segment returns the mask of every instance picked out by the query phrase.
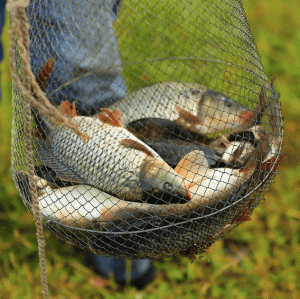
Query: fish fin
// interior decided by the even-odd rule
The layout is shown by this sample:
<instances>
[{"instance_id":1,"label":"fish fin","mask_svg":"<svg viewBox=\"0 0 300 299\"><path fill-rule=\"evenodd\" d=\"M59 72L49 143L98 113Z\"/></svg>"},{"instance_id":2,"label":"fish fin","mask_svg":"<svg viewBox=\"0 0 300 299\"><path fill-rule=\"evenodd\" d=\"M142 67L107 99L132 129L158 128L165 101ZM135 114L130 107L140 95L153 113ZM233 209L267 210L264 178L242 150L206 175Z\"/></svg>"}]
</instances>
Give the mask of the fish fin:
<instances>
[{"instance_id":1,"label":"fish fin","mask_svg":"<svg viewBox=\"0 0 300 299\"><path fill-rule=\"evenodd\" d=\"M76 109L75 102L72 102L72 105L68 100L64 100L66 101L62 102L58 109L62 114L64 114L69 117L76 117L77 115Z\"/></svg>"},{"instance_id":2,"label":"fish fin","mask_svg":"<svg viewBox=\"0 0 300 299\"><path fill-rule=\"evenodd\" d=\"M112 111L112 113L116 118L122 125L123 127L122 116L121 112L117 107L116 109Z\"/></svg>"},{"instance_id":3,"label":"fish fin","mask_svg":"<svg viewBox=\"0 0 300 299\"><path fill-rule=\"evenodd\" d=\"M273 167L272 172L276 172L280 162L281 162L282 158L283 158L284 154L280 154L277 160L278 161L276 161L276 157L275 156L271 158L264 162L261 166L261 170L264 171L269 172L274 164L274 169ZM275 164L275 160L276 162Z\"/></svg>"},{"instance_id":4,"label":"fish fin","mask_svg":"<svg viewBox=\"0 0 300 299\"><path fill-rule=\"evenodd\" d=\"M109 117L100 113L98 114L97 115L99 120L104 123L108 123L108 121Z\"/></svg>"},{"instance_id":5,"label":"fish fin","mask_svg":"<svg viewBox=\"0 0 300 299\"><path fill-rule=\"evenodd\" d=\"M267 96L265 91L265 87L262 86L261 91L259 95L259 100L255 108L254 115L255 113L255 117L254 121L255 121L254 125L257 124L261 124L262 122L262 117L267 108L270 106L270 100Z\"/></svg>"},{"instance_id":6,"label":"fish fin","mask_svg":"<svg viewBox=\"0 0 300 299\"><path fill-rule=\"evenodd\" d=\"M196 150L195 150L183 157L176 167L175 170L176 173L184 177L189 176L193 177L197 174L205 174L205 173L209 167L209 165L204 153L202 151Z\"/></svg>"},{"instance_id":7,"label":"fish fin","mask_svg":"<svg viewBox=\"0 0 300 299\"><path fill-rule=\"evenodd\" d=\"M154 154L144 145L140 143L137 141L130 139L124 139L120 141L120 144L127 148L135 149L143 152L147 155L151 157L155 158Z\"/></svg>"},{"instance_id":8,"label":"fish fin","mask_svg":"<svg viewBox=\"0 0 300 299\"><path fill-rule=\"evenodd\" d=\"M36 81L42 91L45 92L47 85L48 80L53 69L53 68L56 58L50 57L45 63L39 73L36 79ZM34 135L38 137L39 136L45 140L46 136L50 131L50 124L47 124L47 121L41 117L37 111L33 106L32 109L32 113L34 116L37 127L37 131L34 132ZM33 96L37 98L35 91L34 91L32 87L31 91L33 95Z\"/></svg>"},{"instance_id":9,"label":"fish fin","mask_svg":"<svg viewBox=\"0 0 300 299\"><path fill-rule=\"evenodd\" d=\"M250 221L252 220L250 216L245 215L241 215L243 216L238 216L240 217L236 218L235 223L241 223L245 222Z\"/></svg>"},{"instance_id":10,"label":"fish fin","mask_svg":"<svg viewBox=\"0 0 300 299\"><path fill-rule=\"evenodd\" d=\"M106 116L105 116L99 113L98 115L99 121L107 123L113 126L119 127L123 127L123 125L121 119L121 113L119 109L116 109L111 112L107 109L106 108L102 108L102 112L103 111L108 115Z\"/></svg>"},{"instance_id":11,"label":"fish fin","mask_svg":"<svg viewBox=\"0 0 300 299\"><path fill-rule=\"evenodd\" d=\"M175 106L175 107L180 116L179 118L183 118L184 119L190 123L194 124L192 125L201 124L202 122L202 120L196 116L195 116L191 113L183 109L178 105Z\"/></svg>"},{"instance_id":12,"label":"fish fin","mask_svg":"<svg viewBox=\"0 0 300 299\"><path fill-rule=\"evenodd\" d=\"M36 147L37 145L37 156L40 161L46 166L50 167L56 174L56 175L59 179L68 181L76 183L84 183L84 180L69 167L64 164L60 161L48 150L46 145L44 141L40 140L37 140Z\"/></svg>"},{"instance_id":13,"label":"fish fin","mask_svg":"<svg viewBox=\"0 0 300 299\"><path fill-rule=\"evenodd\" d=\"M53 69L55 61L56 61L56 57L50 57L45 63L38 75L36 81L42 91L45 92L45 91L47 87L47 82Z\"/></svg>"},{"instance_id":14,"label":"fish fin","mask_svg":"<svg viewBox=\"0 0 300 299\"><path fill-rule=\"evenodd\" d=\"M239 216L233 219L230 223L231 224L237 223L241 223L253 220L251 219L249 210L246 207Z\"/></svg>"}]
</instances>

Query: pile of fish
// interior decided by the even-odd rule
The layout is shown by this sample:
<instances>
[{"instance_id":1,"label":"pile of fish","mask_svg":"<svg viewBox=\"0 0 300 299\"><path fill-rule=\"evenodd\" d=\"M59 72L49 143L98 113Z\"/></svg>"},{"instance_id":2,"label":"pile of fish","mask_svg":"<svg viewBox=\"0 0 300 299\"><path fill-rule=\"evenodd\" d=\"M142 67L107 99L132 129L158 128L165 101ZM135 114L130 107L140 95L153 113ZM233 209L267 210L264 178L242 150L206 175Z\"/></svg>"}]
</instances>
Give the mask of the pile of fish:
<instances>
[{"instance_id":1,"label":"pile of fish","mask_svg":"<svg viewBox=\"0 0 300 299\"><path fill-rule=\"evenodd\" d=\"M37 158L42 164L35 169L35 180L41 212L44 218L70 226L83 228L100 227L105 228L108 224L131 223L143 218L176 216L189 211L200 211L206 207L211 207L227 200L233 194L239 190L255 175L259 174L261 179L275 172L282 155L279 155L282 141L281 127L277 125L274 116L269 117L271 132L267 134L262 127L262 118L266 109L271 105L263 87L256 108L251 110L222 94L198 84L171 82L147 86L127 95L124 99L104 109L95 116L78 116L75 103L63 102L59 109L68 116L89 139L84 141L70 129L40 115L34 110L36 125L35 137ZM27 172L21 171L16 174L17 184L21 193L30 207L31 203ZM44 84L50 75L54 61L49 60L41 72Z\"/></svg>"}]
</instances>

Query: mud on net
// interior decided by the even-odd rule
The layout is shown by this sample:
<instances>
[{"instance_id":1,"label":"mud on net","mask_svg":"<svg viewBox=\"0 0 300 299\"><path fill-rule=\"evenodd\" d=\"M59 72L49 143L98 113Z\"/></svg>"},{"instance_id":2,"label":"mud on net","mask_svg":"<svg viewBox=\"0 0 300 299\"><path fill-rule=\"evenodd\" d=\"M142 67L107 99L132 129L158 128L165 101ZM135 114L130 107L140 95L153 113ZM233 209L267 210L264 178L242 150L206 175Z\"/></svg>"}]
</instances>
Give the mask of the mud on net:
<instances>
[{"instance_id":1,"label":"mud on net","mask_svg":"<svg viewBox=\"0 0 300 299\"><path fill-rule=\"evenodd\" d=\"M86 140L62 123L60 119L31 105L31 142L33 149L34 181L44 226L61 239L98 254L112 256L138 258L149 257L166 257L178 254L191 256L203 252L226 233L247 220L263 198L266 187L274 175L281 157L282 133L282 119L278 96L264 71L240 0L197 1L135 0L64 0L30 1L26 11L29 23L29 49L15 47L18 76L32 96L40 103L42 91L48 100L84 134ZM23 92L15 86L13 103L14 107L12 161L14 180L27 207L32 211L32 199L26 155L24 128L25 120ZM28 79L23 52L27 51L36 85ZM16 39L24 39L21 34Z\"/></svg>"}]
</instances>

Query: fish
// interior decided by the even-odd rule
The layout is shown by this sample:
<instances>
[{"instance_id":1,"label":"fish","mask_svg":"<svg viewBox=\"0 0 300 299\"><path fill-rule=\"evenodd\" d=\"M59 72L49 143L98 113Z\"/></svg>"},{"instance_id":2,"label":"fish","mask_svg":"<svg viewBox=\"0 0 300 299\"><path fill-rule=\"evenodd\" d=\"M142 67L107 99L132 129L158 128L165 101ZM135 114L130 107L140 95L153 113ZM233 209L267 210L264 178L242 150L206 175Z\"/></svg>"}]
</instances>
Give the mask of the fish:
<instances>
[{"instance_id":1,"label":"fish","mask_svg":"<svg viewBox=\"0 0 300 299\"><path fill-rule=\"evenodd\" d=\"M141 204L129 202L122 200L93 187L86 185L77 185L58 188L44 179L36 175L34 177L36 185L40 210L43 217L49 220L56 221L66 225L78 227L91 227L95 223L100 222L119 221L127 218L126 213L133 209L134 210L138 209ZM29 187L29 174L25 171L21 171L16 173L16 182L19 190L26 203L30 206L32 205L32 198Z\"/></svg>"},{"instance_id":2,"label":"fish","mask_svg":"<svg viewBox=\"0 0 300 299\"><path fill-rule=\"evenodd\" d=\"M226 130L238 130L250 127L254 117L253 111L222 94L212 90L200 84L175 82L164 82L142 88L132 93L128 93L123 99L107 107L111 110L119 109L122 115L122 120L125 126L134 121L146 118L161 118L177 122L195 133L207 136L216 132Z\"/></svg>"},{"instance_id":3,"label":"fish","mask_svg":"<svg viewBox=\"0 0 300 299\"><path fill-rule=\"evenodd\" d=\"M261 153L263 146L259 145L254 151L251 159L246 162L243 168L239 169L223 168L210 168L207 160L203 152L199 151L194 151L185 156L178 164L174 171L183 178L186 191L189 195L190 199L187 203L181 204L164 204L160 205L128 201L118 198L113 195L92 186L83 184L58 188L45 180L36 176L36 184L38 191L38 198L42 215L48 219L60 222L67 225L81 227L107 227L107 223L115 223L120 222L129 224L137 220L146 221L152 217L162 217L179 214L189 211L199 211L205 207L213 205L233 194L247 182L255 171L257 160ZM29 183L25 184L18 178L18 186L23 197L27 198L28 203L30 199ZM21 172L21 178L25 176L26 172ZM20 173L15 177L20 178Z\"/></svg>"},{"instance_id":4,"label":"fish","mask_svg":"<svg viewBox=\"0 0 300 299\"><path fill-rule=\"evenodd\" d=\"M138 220L147 223L153 217L164 217L179 214L188 211L201 209L208 205L208 202L198 201L198 198L193 198L193 201L183 204L166 204L160 205L129 201L123 200L96 188L91 186L82 184L58 188L44 179L35 175L33 178L36 184L39 206L43 219L53 221L65 225L82 228L99 230L113 228L121 223L128 228ZM16 184L26 204L30 207L32 206L32 197L29 185L29 177L27 171L20 171L16 173Z\"/></svg>"},{"instance_id":5,"label":"fish","mask_svg":"<svg viewBox=\"0 0 300 299\"><path fill-rule=\"evenodd\" d=\"M259 144L253 151L245 164L242 168L236 169L227 167L223 168L218 168L210 169L207 161L203 152L199 151L194 151L185 156L179 163L175 169L175 170L185 181L186 188L190 193L191 199L188 204L203 205L212 205L224 199L248 181L254 173L259 164L258 161L261 161L261 157L266 153L268 143L263 137L262 140Z\"/></svg>"},{"instance_id":6,"label":"fish","mask_svg":"<svg viewBox=\"0 0 300 299\"><path fill-rule=\"evenodd\" d=\"M53 126L45 131L50 131L46 139L38 138L36 144L37 156L44 165L51 168L60 179L80 184L87 184L126 200L138 200L142 198L143 191L148 191L150 193L161 194L165 193L172 194L178 194L184 197L188 197L182 178L153 150L124 128L120 122L116 119L115 114L106 109L107 116L100 115L99 119L95 119L90 117L78 116L76 114L75 104L71 105L67 100L61 105L60 109L73 116L72 121L74 124L78 124L79 129L85 134L89 136L89 140L85 143L73 132L65 126Z\"/></svg>"},{"instance_id":7,"label":"fish","mask_svg":"<svg viewBox=\"0 0 300 299\"><path fill-rule=\"evenodd\" d=\"M229 164L232 166L237 167L243 165L247 160L256 147L263 137L261 136L266 136L265 130L263 130L262 125L256 125L242 132L236 132L233 134L227 135L223 135L221 139L226 148L225 149L221 159L225 164Z\"/></svg>"},{"instance_id":8,"label":"fish","mask_svg":"<svg viewBox=\"0 0 300 299\"><path fill-rule=\"evenodd\" d=\"M164 119L154 118L150 118L146 119L143 119L132 122L126 128L146 144L154 150L174 169L181 159L188 153L194 150L201 150L205 153L208 160L209 160L210 166L215 166L218 162L223 151L218 152L205 144L205 138L202 136L187 129L176 122Z\"/></svg>"}]
</instances>

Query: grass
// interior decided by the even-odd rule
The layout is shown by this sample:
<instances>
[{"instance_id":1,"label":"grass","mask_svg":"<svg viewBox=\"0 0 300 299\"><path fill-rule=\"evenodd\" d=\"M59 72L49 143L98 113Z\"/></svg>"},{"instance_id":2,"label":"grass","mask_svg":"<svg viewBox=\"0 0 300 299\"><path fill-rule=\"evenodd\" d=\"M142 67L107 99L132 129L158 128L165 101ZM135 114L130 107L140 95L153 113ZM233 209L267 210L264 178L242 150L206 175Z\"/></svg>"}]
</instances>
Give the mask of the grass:
<instances>
[{"instance_id":1,"label":"grass","mask_svg":"<svg viewBox=\"0 0 300 299\"><path fill-rule=\"evenodd\" d=\"M276 77L275 86L280 93L284 117L285 135L284 149L285 156L279 169L280 173L266 196L266 200L253 213L252 220L240 226L223 240L216 243L200 259L191 264L186 258L178 258L154 261L157 273L155 281L144 290L139 292L128 286L125 291L118 288L114 281L104 282L90 270L83 266L82 252L61 241L46 231L48 280L51 298L218 298L300 298L300 206L299 202L300 188L300 158L299 154L300 136L299 130L300 104L300 70L299 66L300 40L300 2L295 0L278 1L270 0L243 0L245 9L266 73ZM0 171L1 175L0 186L0 292L0 298L41 298L41 288L38 263L36 232L33 218L24 206L14 186L10 171L11 96L12 90L7 55L1 66L1 77L2 99L0 110ZM132 83L132 88L145 83L151 83L157 74L161 78L176 78L180 64L166 66L168 72L158 73L154 65L152 69L146 69L144 65L135 65L131 70L126 67L124 71ZM167 41L166 36L160 40L155 36L150 36L152 43L137 49L146 56L152 57L152 49ZM3 40L6 52L8 46L8 21L4 30ZM154 11L159 14L166 2L162 1L160 5L153 0ZM180 7L180 2L170 10L170 18L174 18ZM177 54L175 49L169 49L165 56ZM136 22L142 22L143 18L149 18L142 14ZM225 248L230 248L234 255L228 255ZM188 76L192 81L194 71ZM134 22L133 17L126 22ZM136 10L142 10L140 5ZM207 74L203 79L208 80Z\"/></svg>"}]
</instances>

